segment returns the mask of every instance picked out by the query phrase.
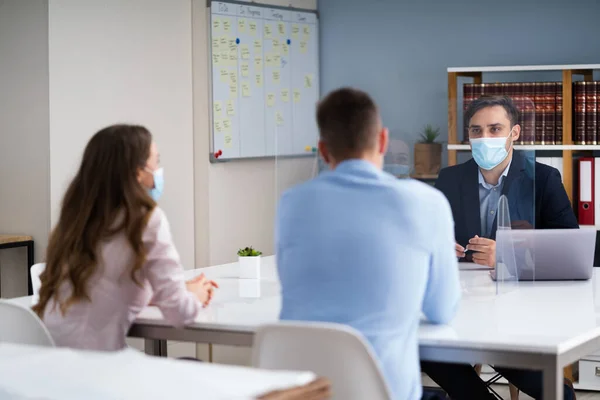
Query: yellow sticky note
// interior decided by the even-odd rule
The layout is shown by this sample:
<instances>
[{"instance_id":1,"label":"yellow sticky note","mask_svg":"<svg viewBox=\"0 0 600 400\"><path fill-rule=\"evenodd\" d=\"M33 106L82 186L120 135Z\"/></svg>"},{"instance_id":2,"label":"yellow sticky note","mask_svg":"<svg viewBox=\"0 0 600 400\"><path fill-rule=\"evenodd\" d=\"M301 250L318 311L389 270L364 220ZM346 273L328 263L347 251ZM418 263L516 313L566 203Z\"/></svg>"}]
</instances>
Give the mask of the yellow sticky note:
<instances>
[{"instance_id":1,"label":"yellow sticky note","mask_svg":"<svg viewBox=\"0 0 600 400\"><path fill-rule=\"evenodd\" d=\"M247 63L242 63L241 66L241 76L244 77L248 77L249 75L249 64Z\"/></svg>"},{"instance_id":2,"label":"yellow sticky note","mask_svg":"<svg viewBox=\"0 0 600 400\"><path fill-rule=\"evenodd\" d=\"M273 57L269 52L265 57L266 66L269 67L273 66Z\"/></svg>"},{"instance_id":3,"label":"yellow sticky note","mask_svg":"<svg viewBox=\"0 0 600 400\"><path fill-rule=\"evenodd\" d=\"M275 70L272 72L273 82L273 83L278 84L279 84L280 80L280 72L279 70Z\"/></svg>"},{"instance_id":4,"label":"yellow sticky note","mask_svg":"<svg viewBox=\"0 0 600 400\"><path fill-rule=\"evenodd\" d=\"M264 26L264 38L270 39L271 37L272 39L272 27L270 23L265 23Z\"/></svg>"},{"instance_id":5,"label":"yellow sticky note","mask_svg":"<svg viewBox=\"0 0 600 400\"><path fill-rule=\"evenodd\" d=\"M280 47L280 43L278 39L273 39L272 42L272 48L274 53L277 54L281 51Z\"/></svg>"},{"instance_id":6,"label":"yellow sticky note","mask_svg":"<svg viewBox=\"0 0 600 400\"><path fill-rule=\"evenodd\" d=\"M214 127L216 132L221 133L223 131L223 127L222 122L221 120L214 120Z\"/></svg>"},{"instance_id":7,"label":"yellow sticky note","mask_svg":"<svg viewBox=\"0 0 600 400\"><path fill-rule=\"evenodd\" d=\"M226 36L221 36L219 39L219 45L221 49L222 50L226 50L227 44L228 46L228 41Z\"/></svg>"},{"instance_id":8,"label":"yellow sticky note","mask_svg":"<svg viewBox=\"0 0 600 400\"><path fill-rule=\"evenodd\" d=\"M218 30L220 28L221 24L221 20L218 18L214 18L212 22L213 26L213 30Z\"/></svg>"},{"instance_id":9,"label":"yellow sticky note","mask_svg":"<svg viewBox=\"0 0 600 400\"><path fill-rule=\"evenodd\" d=\"M235 85L237 85L237 80L238 82L237 76L237 72L233 71L229 73L230 84Z\"/></svg>"},{"instance_id":10,"label":"yellow sticky note","mask_svg":"<svg viewBox=\"0 0 600 400\"><path fill-rule=\"evenodd\" d=\"M278 25L278 33L281 35L285 35L285 23L281 22L279 22Z\"/></svg>"},{"instance_id":11,"label":"yellow sticky note","mask_svg":"<svg viewBox=\"0 0 600 400\"><path fill-rule=\"evenodd\" d=\"M237 65L237 61L238 57L237 55L237 51L232 51L234 52L229 52L229 57L230 65Z\"/></svg>"},{"instance_id":12,"label":"yellow sticky note","mask_svg":"<svg viewBox=\"0 0 600 400\"><path fill-rule=\"evenodd\" d=\"M306 25L303 25L303 33L305 37L309 37L310 35L310 26Z\"/></svg>"},{"instance_id":13,"label":"yellow sticky note","mask_svg":"<svg viewBox=\"0 0 600 400\"><path fill-rule=\"evenodd\" d=\"M220 55L221 63L221 65L225 66L229 65L229 52L227 51L222 51Z\"/></svg>"},{"instance_id":14,"label":"yellow sticky note","mask_svg":"<svg viewBox=\"0 0 600 400\"><path fill-rule=\"evenodd\" d=\"M299 25L295 24L293 24L292 27L292 38L294 39L298 39L298 37L300 30Z\"/></svg>"},{"instance_id":15,"label":"yellow sticky note","mask_svg":"<svg viewBox=\"0 0 600 400\"><path fill-rule=\"evenodd\" d=\"M226 105L226 112L228 116L232 116L235 115L235 110L234 101L232 100L227 100Z\"/></svg>"},{"instance_id":16,"label":"yellow sticky note","mask_svg":"<svg viewBox=\"0 0 600 400\"><path fill-rule=\"evenodd\" d=\"M287 56L289 53L289 47L287 43L285 41L281 46L281 51L282 55Z\"/></svg>"},{"instance_id":17,"label":"yellow sticky note","mask_svg":"<svg viewBox=\"0 0 600 400\"><path fill-rule=\"evenodd\" d=\"M242 85L242 96L245 97L251 97L251 88L249 83L247 82L243 82Z\"/></svg>"},{"instance_id":18,"label":"yellow sticky note","mask_svg":"<svg viewBox=\"0 0 600 400\"><path fill-rule=\"evenodd\" d=\"M229 40L228 43L228 49L230 53L233 52L237 52L238 47L234 40Z\"/></svg>"},{"instance_id":19,"label":"yellow sticky note","mask_svg":"<svg viewBox=\"0 0 600 400\"><path fill-rule=\"evenodd\" d=\"M258 68L262 68L263 63L262 59L263 58L259 56L255 56L255 60L254 58L255 63L255 67Z\"/></svg>"},{"instance_id":20,"label":"yellow sticky note","mask_svg":"<svg viewBox=\"0 0 600 400\"><path fill-rule=\"evenodd\" d=\"M294 103L299 103L301 98L301 91L298 89L294 89Z\"/></svg>"},{"instance_id":21,"label":"yellow sticky note","mask_svg":"<svg viewBox=\"0 0 600 400\"><path fill-rule=\"evenodd\" d=\"M307 42L305 41L301 41L300 44L300 51L303 55L304 54L307 52Z\"/></svg>"},{"instance_id":22,"label":"yellow sticky note","mask_svg":"<svg viewBox=\"0 0 600 400\"><path fill-rule=\"evenodd\" d=\"M218 51L220 46L219 39L220 38L216 37L212 39L212 51L214 52Z\"/></svg>"},{"instance_id":23,"label":"yellow sticky note","mask_svg":"<svg viewBox=\"0 0 600 400\"><path fill-rule=\"evenodd\" d=\"M263 81L263 77L262 73L259 73L255 75L255 80L257 87L262 87Z\"/></svg>"},{"instance_id":24,"label":"yellow sticky note","mask_svg":"<svg viewBox=\"0 0 600 400\"><path fill-rule=\"evenodd\" d=\"M257 29L257 23L254 21L249 21L248 25L249 27L249 31L251 35L256 35Z\"/></svg>"},{"instance_id":25,"label":"yellow sticky note","mask_svg":"<svg viewBox=\"0 0 600 400\"><path fill-rule=\"evenodd\" d=\"M213 113L213 118L219 118L221 117L222 109L222 105L221 101L215 101L213 105L214 112Z\"/></svg>"},{"instance_id":26,"label":"yellow sticky note","mask_svg":"<svg viewBox=\"0 0 600 400\"><path fill-rule=\"evenodd\" d=\"M227 119L224 119L222 122L223 128L223 132L228 133L230 133L232 125L231 120Z\"/></svg>"},{"instance_id":27,"label":"yellow sticky note","mask_svg":"<svg viewBox=\"0 0 600 400\"><path fill-rule=\"evenodd\" d=\"M286 103L289 102L289 89L286 88L281 90L281 98L282 102Z\"/></svg>"},{"instance_id":28,"label":"yellow sticky note","mask_svg":"<svg viewBox=\"0 0 600 400\"><path fill-rule=\"evenodd\" d=\"M276 114L276 122L278 126L280 126L284 125L284 120L283 116L281 112L277 111Z\"/></svg>"},{"instance_id":29,"label":"yellow sticky note","mask_svg":"<svg viewBox=\"0 0 600 400\"><path fill-rule=\"evenodd\" d=\"M229 71L225 69L221 69L220 72L220 81L224 83L228 83L229 81Z\"/></svg>"},{"instance_id":30,"label":"yellow sticky note","mask_svg":"<svg viewBox=\"0 0 600 400\"><path fill-rule=\"evenodd\" d=\"M242 18L238 19L238 32L243 33L245 32L246 26L246 20Z\"/></svg>"},{"instance_id":31,"label":"yellow sticky note","mask_svg":"<svg viewBox=\"0 0 600 400\"><path fill-rule=\"evenodd\" d=\"M267 93L267 106L269 107L273 107L275 103L275 93L271 92Z\"/></svg>"},{"instance_id":32,"label":"yellow sticky note","mask_svg":"<svg viewBox=\"0 0 600 400\"><path fill-rule=\"evenodd\" d=\"M212 56L213 64L216 65L220 65L220 55L216 53L213 53Z\"/></svg>"},{"instance_id":33,"label":"yellow sticky note","mask_svg":"<svg viewBox=\"0 0 600 400\"><path fill-rule=\"evenodd\" d=\"M237 85L230 84L230 93L231 97L236 97L238 92Z\"/></svg>"},{"instance_id":34,"label":"yellow sticky note","mask_svg":"<svg viewBox=\"0 0 600 400\"><path fill-rule=\"evenodd\" d=\"M313 79L313 75L311 74L306 74L305 77L304 81L306 89L307 88L311 88L312 86Z\"/></svg>"},{"instance_id":35,"label":"yellow sticky note","mask_svg":"<svg viewBox=\"0 0 600 400\"><path fill-rule=\"evenodd\" d=\"M224 137L224 144L226 148L231 148L232 146L232 136L230 134L226 134Z\"/></svg>"},{"instance_id":36,"label":"yellow sticky note","mask_svg":"<svg viewBox=\"0 0 600 400\"><path fill-rule=\"evenodd\" d=\"M254 40L254 48L256 52L261 52L262 50L262 41L260 40Z\"/></svg>"},{"instance_id":37,"label":"yellow sticky note","mask_svg":"<svg viewBox=\"0 0 600 400\"><path fill-rule=\"evenodd\" d=\"M227 33L231 32L231 21L228 19L224 19L223 22L223 32Z\"/></svg>"},{"instance_id":38,"label":"yellow sticky note","mask_svg":"<svg viewBox=\"0 0 600 400\"><path fill-rule=\"evenodd\" d=\"M242 45L241 48L241 57L246 60L250 58L250 53L249 46L247 45Z\"/></svg>"},{"instance_id":39,"label":"yellow sticky note","mask_svg":"<svg viewBox=\"0 0 600 400\"><path fill-rule=\"evenodd\" d=\"M281 65L281 55L277 54L273 55L273 66L276 67L280 67Z\"/></svg>"}]
</instances>

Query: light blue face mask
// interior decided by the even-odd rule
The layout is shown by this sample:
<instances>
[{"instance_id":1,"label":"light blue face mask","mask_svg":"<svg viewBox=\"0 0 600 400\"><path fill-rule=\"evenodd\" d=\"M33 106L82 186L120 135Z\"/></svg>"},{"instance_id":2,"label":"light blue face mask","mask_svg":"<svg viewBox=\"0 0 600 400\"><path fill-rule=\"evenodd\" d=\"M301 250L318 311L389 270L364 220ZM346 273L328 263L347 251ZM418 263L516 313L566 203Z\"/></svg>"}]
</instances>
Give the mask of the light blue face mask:
<instances>
[{"instance_id":1,"label":"light blue face mask","mask_svg":"<svg viewBox=\"0 0 600 400\"><path fill-rule=\"evenodd\" d=\"M163 168L160 168L152 172L153 175L154 187L148 191L150 195L154 201L158 201L161 196L163 192L164 186L164 181Z\"/></svg>"},{"instance_id":2,"label":"light blue face mask","mask_svg":"<svg viewBox=\"0 0 600 400\"><path fill-rule=\"evenodd\" d=\"M503 162L508 157L508 152L506 149L506 140L512 136L512 130L507 137L482 138L470 139L470 143L472 151L472 155L479 167L485 170L491 170Z\"/></svg>"},{"instance_id":3,"label":"light blue face mask","mask_svg":"<svg viewBox=\"0 0 600 400\"><path fill-rule=\"evenodd\" d=\"M384 164L384 170L389 173L398 177L408 177L410 173L410 166L406 165L396 164Z\"/></svg>"}]
</instances>

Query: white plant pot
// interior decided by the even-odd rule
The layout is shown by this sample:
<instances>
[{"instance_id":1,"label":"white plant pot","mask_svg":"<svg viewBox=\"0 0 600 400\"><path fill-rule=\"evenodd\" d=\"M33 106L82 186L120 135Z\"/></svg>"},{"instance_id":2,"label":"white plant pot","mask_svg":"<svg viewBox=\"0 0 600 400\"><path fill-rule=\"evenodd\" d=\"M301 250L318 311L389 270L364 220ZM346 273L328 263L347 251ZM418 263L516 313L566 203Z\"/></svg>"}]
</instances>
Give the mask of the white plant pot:
<instances>
[{"instance_id":1,"label":"white plant pot","mask_svg":"<svg viewBox=\"0 0 600 400\"><path fill-rule=\"evenodd\" d=\"M249 257L241 257L241 255L238 259L239 267L239 277L242 279L260 279L260 272L261 256Z\"/></svg>"}]
</instances>

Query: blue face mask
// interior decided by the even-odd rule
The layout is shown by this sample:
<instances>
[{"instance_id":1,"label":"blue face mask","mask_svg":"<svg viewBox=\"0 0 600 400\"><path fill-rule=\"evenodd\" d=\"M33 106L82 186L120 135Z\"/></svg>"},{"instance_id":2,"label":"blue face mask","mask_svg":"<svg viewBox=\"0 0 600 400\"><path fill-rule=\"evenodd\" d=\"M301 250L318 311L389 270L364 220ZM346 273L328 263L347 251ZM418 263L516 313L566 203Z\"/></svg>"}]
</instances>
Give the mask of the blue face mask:
<instances>
[{"instance_id":1,"label":"blue face mask","mask_svg":"<svg viewBox=\"0 0 600 400\"><path fill-rule=\"evenodd\" d=\"M154 187L148 191L150 195L154 201L158 201L161 196L163 192L164 186L164 181L163 168L160 168L152 172L153 174Z\"/></svg>"},{"instance_id":2,"label":"blue face mask","mask_svg":"<svg viewBox=\"0 0 600 400\"><path fill-rule=\"evenodd\" d=\"M482 138L470 139L470 142L472 151L472 155L479 167L485 170L491 170L503 162L507 158L508 154L506 147L507 138L512 136L512 129L508 136L508 137L486 138Z\"/></svg>"},{"instance_id":3,"label":"blue face mask","mask_svg":"<svg viewBox=\"0 0 600 400\"><path fill-rule=\"evenodd\" d=\"M388 165L384 165L384 170L389 173L396 176L404 177L408 177L410 173L410 166L406 165L396 164L386 164Z\"/></svg>"}]
</instances>

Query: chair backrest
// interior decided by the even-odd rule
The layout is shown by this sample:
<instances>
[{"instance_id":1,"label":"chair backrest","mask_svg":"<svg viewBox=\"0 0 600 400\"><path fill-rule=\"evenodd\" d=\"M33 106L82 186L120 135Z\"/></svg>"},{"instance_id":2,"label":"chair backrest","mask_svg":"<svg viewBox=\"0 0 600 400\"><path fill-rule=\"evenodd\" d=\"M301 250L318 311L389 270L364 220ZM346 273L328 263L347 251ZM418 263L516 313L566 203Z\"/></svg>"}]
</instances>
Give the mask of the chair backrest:
<instances>
[{"instance_id":1,"label":"chair backrest","mask_svg":"<svg viewBox=\"0 0 600 400\"><path fill-rule=\"evenodd\" d=\"M0 342L7 342L19 344L45 346L55 347L52 337L43 323L31 309L22 307L4 300L0 300L0 321L3 321L0 325Z\"/></svg>"},{"instance_id":2,"label":"chair backrest","mask_svg":"<svg viewBox=\"0 0 600 400\"><path fill-rule=\"evenodd\" d=\"M284 322L261 326L256 334L253 349L253 366L268 369L304 370L313 372L320 377L327 378L332 384L333 399L358 400L377 400L390 399L390 393L378 363L370 346L362 337L358 331L344 325L327 323L297 323Z\"/></svg>"},{"instance_id":3,"label":"chair backrest","mask_svg":"<svg viewBox=\"0 0 600 400\"><path fill-rule=\"evenodd\" d=\"M38 304L39 296L39 291L41 287L41 283L40 276L45 269L46 265L45 263L39 263L31 266L30 271L32 287L33 294L32 301L32 305Z\"/></svg>"}]
</instances>

